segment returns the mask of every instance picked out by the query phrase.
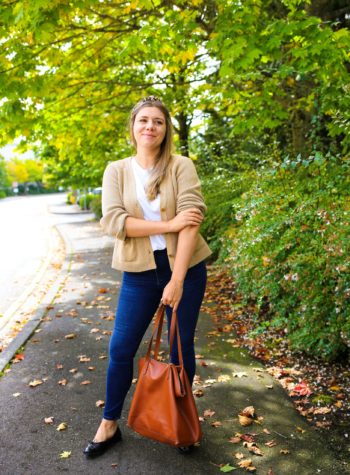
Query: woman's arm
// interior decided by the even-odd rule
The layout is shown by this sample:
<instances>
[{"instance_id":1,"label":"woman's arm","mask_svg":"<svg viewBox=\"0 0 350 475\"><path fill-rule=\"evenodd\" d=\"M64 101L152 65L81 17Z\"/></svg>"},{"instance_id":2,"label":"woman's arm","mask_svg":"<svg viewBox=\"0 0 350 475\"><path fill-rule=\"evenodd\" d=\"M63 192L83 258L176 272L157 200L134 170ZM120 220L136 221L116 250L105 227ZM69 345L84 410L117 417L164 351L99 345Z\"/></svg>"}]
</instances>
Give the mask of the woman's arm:
<instances>
[{"instance_id":1,"label":"woman's arm","mask_svg":"<svg viewBox=\"0 0 350 475\"><path fill-rule=\"evenodd\" d=\"M182 296L184 280L189 266L190 261L196 245L197 238L199 227L198 225L194 226L187 226L180 231L178 237L177 249L175 259L174 266L171 279L163 291L162 300L163 304L172 306L171 307L176 311Z\"/></svg>"},{"instance_id":2,"label":"woman's arm","mask_svg":"<svg viewBox=\"0 0 350 475\"><path fill-rule=\"evenodd\" d=\"M131 237L142 237L173 232L179 232L186 226L199 225L203 219L202 213L197 208L191 208L181 212L172 219L168 221L150 221L129 216L125 219L125 226L126 236Z\"/></svg>"}]
</instances>

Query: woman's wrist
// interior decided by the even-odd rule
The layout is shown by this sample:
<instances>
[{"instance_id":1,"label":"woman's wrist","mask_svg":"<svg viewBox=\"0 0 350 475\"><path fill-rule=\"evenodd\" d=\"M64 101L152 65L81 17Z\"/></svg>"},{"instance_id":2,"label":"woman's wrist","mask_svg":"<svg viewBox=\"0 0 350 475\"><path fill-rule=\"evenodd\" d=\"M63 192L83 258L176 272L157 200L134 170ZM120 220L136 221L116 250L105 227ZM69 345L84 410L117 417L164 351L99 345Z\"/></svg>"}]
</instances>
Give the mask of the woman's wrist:
<instances>
[{"instance_id":1,"label":"woman's wrist","mask_svg":"<svg viewBox=\"0 0 350 475\"><path fill-rule=\"evenodd\" d=\"M171 282L172 282L178 286L181 286L182 287L184 283L184 278L178 277L173 275L171 278Z\"/></svg>"}]
</instances>

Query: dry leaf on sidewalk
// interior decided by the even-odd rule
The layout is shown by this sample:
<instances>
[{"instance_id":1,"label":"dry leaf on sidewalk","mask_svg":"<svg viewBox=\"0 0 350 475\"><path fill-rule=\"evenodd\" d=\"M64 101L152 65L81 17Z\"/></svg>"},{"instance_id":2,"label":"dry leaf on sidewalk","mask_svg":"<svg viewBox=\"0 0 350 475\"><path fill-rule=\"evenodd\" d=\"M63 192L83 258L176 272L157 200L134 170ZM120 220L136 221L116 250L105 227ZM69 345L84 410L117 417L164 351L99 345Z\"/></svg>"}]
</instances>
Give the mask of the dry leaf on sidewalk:
<instances>
[{"instance_id":1,"label":"dry leaf on sidewalk","mask_svg":"<svg viewBox=\"0 0 350 475\"><path fill-rule=\"evenodd\" d=\"M70 451L64 451L60 454L60 458L68 458L70 457L72 452Z\"/></svg>"},{"instance_id":2,"label":"dry leaf on sidewalk","mask_svg":"<svg viewBox=\"0 0 350 475\"><path fill-rule=\"evenodd\" d=\"M56 430L58 431L62 431L67 429L68 426L66 422L63 422L59 424Z\"/></svg>"},{"instance_id":3,"label":"dry leaf on sidewalk","mask_svg":"<svg viewBox=\"0 0 350 475\"><path fill-rule=\"evenodd\" d=\"M30 382L29 385L31 387L35 387L42 384L44 382L41 380L34 380Z\"/></svg>"}]
</instances>

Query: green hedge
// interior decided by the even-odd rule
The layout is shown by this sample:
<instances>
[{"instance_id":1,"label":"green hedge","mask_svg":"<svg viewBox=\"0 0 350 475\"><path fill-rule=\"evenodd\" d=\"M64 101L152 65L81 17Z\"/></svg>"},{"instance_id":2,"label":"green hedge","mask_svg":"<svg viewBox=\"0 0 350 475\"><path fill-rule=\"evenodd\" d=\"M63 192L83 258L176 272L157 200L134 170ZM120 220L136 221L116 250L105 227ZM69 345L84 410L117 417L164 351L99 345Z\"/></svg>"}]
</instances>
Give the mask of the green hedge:
<instances>
[{"instance_id":1,"label":"green hedge","mask_svg":"<svg viewBox=\"0 0 350 475\"><path fill-rule=\"evenodd\" d=\"M102 216L102 212L101 195L95 195L93 199L92 199L90 203L90 206L91 212L92 210L95 215L96 219L98 219L99 220Z\"/></svg>"},{"instance_id":2,"label":"green hedge","mask_svg":"<svg viewBox=\"0 0 350 475\"><path fill-rule=\"evenodd\" d=\"M90 209L90 205L91 201L95 198L95 195L93 194L85 194L87 195L82 195L79 199L79 205L81 209Z\"/></svg>"},{"instance_id":3,"label":"green hedge","mask_svg":"<svg viewBox=\"0 0 350 475\"><path fill-rule=\"evenodd\" d=\"M287 158L283 163L268 171L261 173L251 187L235 204L235 217L226 235L221 255L230 266L240 291L247 300L252 299L262 304L268 300L270 309L267 321L256 315L259 331L266 331L269 325L285 328L292 347L329 360L333 360L348 352L350 345L350 201L350 160L329 156L325 157L317 153L305 160L300 157L293 161Z\"/></svg>"}]
</instances>

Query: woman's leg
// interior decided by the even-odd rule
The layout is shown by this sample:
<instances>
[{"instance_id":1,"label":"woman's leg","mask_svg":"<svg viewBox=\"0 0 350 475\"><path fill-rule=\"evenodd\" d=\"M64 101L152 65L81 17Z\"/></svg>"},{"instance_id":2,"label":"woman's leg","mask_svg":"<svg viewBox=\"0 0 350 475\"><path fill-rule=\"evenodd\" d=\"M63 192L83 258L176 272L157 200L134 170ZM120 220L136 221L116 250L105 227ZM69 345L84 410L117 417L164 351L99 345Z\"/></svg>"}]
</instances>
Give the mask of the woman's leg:
<instances>
[{"instance_id":1,"label":"woman's leg","mask_svg":"<svg viewBox=\"0 0 350 475\"><path fill-rule=\"evenodd\" d=\"M194 343L195 330L201 305L205 291L207 274L205 261L203 261L188 270L184 283L183 294L177 312L184 364L185 369L191 385L192 385L196 369L196 365ZM178 357L177 340L175 339L173 346L171 357L171 362L175 364L179 364ZM166 310L168 325L168 338L169 336L172 312L171 308L167 306Z\"/></svg>"},{"instance_id":2,"label":"woman's leg","mask_svg":"<svg viewBox=\"0 0 350 475\"><path fill-rule=\"evenodd\" d=\"M156 284L156 274L154 270L140 273L124 273L122 285L116 315L115 324L109 347L109 364L107 373L106 396L106 402L104 410L104 419L115 420L120 418L124 400L132 382L133 374L133 360L142 339L160 302L161 291Z\"/></svg>"}]
</instances>

